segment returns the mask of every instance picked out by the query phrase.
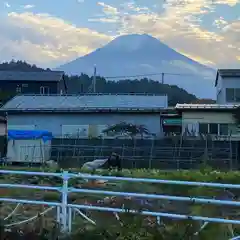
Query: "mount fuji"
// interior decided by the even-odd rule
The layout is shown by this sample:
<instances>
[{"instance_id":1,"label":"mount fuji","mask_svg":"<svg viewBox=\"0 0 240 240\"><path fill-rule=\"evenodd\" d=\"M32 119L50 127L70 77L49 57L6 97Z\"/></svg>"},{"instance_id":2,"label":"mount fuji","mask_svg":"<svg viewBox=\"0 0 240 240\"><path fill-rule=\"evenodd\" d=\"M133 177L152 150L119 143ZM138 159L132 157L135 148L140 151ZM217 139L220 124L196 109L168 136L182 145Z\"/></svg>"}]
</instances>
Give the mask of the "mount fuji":
<instances>
[{"instance_id":1,"label":"mount fuji","mask_svg":"<svg viewBox=\"0 0 240 240\"><path fill-rule=\"evenodd\" d=\"M134 34L130 35L124 35L116 38L103 47L96 50L84 56L58 67L57 70L65 71L66 74L71 75L79 75L82 73L93 75L94 64L97 69L97 74L110 80L135 79L144 77L153 79L161 82L164 75L164 83L174 85L176 85L201 98L215 98L214 82L216 74L215 70L207 66L201 64L179 53L157 39L147 34ZM131 78L127 76L134 76Z\"/></svg>"}]
</instances>

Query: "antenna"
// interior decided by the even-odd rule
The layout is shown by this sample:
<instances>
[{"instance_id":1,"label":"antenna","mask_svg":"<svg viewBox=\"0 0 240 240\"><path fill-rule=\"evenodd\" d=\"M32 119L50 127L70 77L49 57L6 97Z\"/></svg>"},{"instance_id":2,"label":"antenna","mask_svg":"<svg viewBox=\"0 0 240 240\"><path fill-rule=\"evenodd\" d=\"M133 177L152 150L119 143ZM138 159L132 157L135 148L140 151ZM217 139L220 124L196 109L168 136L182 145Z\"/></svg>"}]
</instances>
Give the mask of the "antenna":
<instances>
[{"instance_id":1,"label":"antenna","mask_svg":"<svg viewBox=\"0 0 240 240\"><path fill-rule=\"evenodd\" d=\"M94 66L94 70L93 81L93 93L96 93L96 63Z\"/></svg>"}]
</instances>

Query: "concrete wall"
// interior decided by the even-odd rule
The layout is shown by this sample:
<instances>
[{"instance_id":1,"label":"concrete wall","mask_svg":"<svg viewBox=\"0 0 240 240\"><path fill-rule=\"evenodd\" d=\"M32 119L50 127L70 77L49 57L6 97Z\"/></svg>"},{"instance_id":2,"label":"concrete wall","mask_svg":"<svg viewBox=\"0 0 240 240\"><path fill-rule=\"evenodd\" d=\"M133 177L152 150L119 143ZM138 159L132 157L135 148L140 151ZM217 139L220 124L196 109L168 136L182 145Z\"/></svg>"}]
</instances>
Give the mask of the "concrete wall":
<instances>
[{"instance_id":1,"label":"concrete wall","mask_svg":"<svg viewBox=\"0 0 240 240\"><path fill-rule=\"evenodd\" d=\"M236 77L226 78L228 77L223 78L220 76L219 75L218 84L216 88L217 92L217 103L220 104L235 104L235 101L234 103L228 102L226 100L226 88L240 88L240 77Z\"/></svg>"},{"instance_id":2,"label":"concrete wall","mask_svg":"<svg viewBox=\"0 0 240 240\"><path fill-rule=\"evenodd\" d=\"M150 114L92 114L70 114L72 113L64 114L55 114L50 113L46 114L26 114L8 115L8 129L28 129L47 130L52 132L55 137L58 137L62 135L62 130L66 125L71 126L75 126L102 125L113 125L120 122L124 121L128 123L137 124L142 124L146 126L150 132L156 134L161 137L162 135L162 129L160 125L160 114L156 113Z\"/></svg>"}]
</instances>

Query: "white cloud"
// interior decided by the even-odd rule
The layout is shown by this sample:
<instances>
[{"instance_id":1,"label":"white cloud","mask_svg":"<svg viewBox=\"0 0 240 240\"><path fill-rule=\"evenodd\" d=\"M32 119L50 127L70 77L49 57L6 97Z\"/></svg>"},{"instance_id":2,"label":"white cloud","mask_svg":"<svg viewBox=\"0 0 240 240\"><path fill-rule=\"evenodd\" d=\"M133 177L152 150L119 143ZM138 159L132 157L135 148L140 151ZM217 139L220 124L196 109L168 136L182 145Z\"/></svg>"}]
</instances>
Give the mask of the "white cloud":
<instances>
[{"instance_id":1,"label":"white cloud","mask_svg":"<svg viewBox=\"0 0 240 240\"><path fill-rule=\"evenodd\" d=\"M36 7L33 5L24 5L23 8L26 9L30 9Z\"/></svg>"},{"instance_id":2,"label":"white cloud","mask_svg":"<svg viewBox=\"0 0 240 240\"><path fill-rule=\"evenodd\" d=\"M11 7L9 3L8 2L4 2L4 6L7 8L10 8Z\"/></svg>"},{"instance_id":3,"label":"white cloud","mask_svg":"<svg viewBox=\"0 0 240 240\"><path fill-rule=\"evenodd\" d=\"M163 12L155 12L146 7L140 7L133 2L130 2L123 4L121 9L116 9L112 17L116 20L117 18L121 27L118 33L122 34L139 33L146 33L156 37L171 47L196 60L209 65L215 65L218 67L232 67L240 65L237 59L240 54L240 31L240 21L238 20L229 23L222 18L219 18L214 21L213 25L220 29L216 32L205 29L202 26L202 16L213 13L217 4L223 4L231 6L235 6L238 0L221 0L213 1L213 5L209 0L190 0L186 1L172 0L165 1Z\"/></svg>"},{"instance_id":4,"label":"white cloud","mask_svg":"<svg viewBox=\"0 0 240 240\"><path fill-rule=\"evenodd\" d=\"M103 2L98 2L97 4L103 7L103 12L107 15L111 15L118 14L118 12L117 8L111 6L106 4Z\"/></svg>"},{"instance_id":5,"label":"white cloud","mask_svg":"<svg viewBox=\"0 0 240 240\"><path fill-rule=\"evenodd\" d=\"M159 13L156 7L152 10L145 6L136 5L134 1L125 3L117 8L104 3L105 2L97 2L102 9L103 13L87 21L116 24L116 28L119 34L142 33L146 33L156 37L171 47L196 60L209 65L216 65L219 67L230 67L239 66L240 52L240 19L228 23L223 17L218 17L209 25L211 28L215 27L216 31L202 28L202 16L215 12L215 6L219 4L223 4L231 6L235 6L239 0L213 0L213 4L208 0L166 0L164 6L164 10ZM11 12L6 19L0 19L4 24L0 25L1 36L0 37L0 52L1 60L8 60L14 58L22 59L42 65L49 66L54 66L86 54L110 41L113 37L106 34L111 32L106 30L105 34L86 28L80 28L72 25L59 18L54 17L47 14L34 14L30 12L20 13ZM6 7L11 5L5 3ZM83 0L75 0L79 2Z\"/></svg>"},{"instance_id":6,"label":"white cloud","mask_svg":"<svg viewBox=\"0 0 240 240\"><path fill-rule=\"evenodd\" d=\"M229 23L225 20L224 19L223 17L218 18L220 19L215 19L213 23L213 26L215 26L220 29L221 29Z\"/></svg>"},{"instance_id":7,"label":"white cloud","mask_svg":"<svg viewBox=\"0 0 240 240\"><path fill-rule=\"evenodd\" d=\"M42 66L55 66L59 64L73 59L86 54L110 41L112 39L109 35L102 34L87 28L79 28L68 23L61 19L53 17L47 14L35 14L28 12L18 14L20 13L11 12L5 20L5 25L0 25L1 34L0 39L1 44L0 46L1 60L8 60L14 58L27 60L27 61L38 64Z\"/></svg>"},{"instance_id":8,"label":"white cloud","mask_svg":"<svg viewBox=\"0 0 240 240\"><path fill-rule=\"evenodd\" d=\"M78 3L84 3L86 1L82 0L77 0Z\"/></svg>"}]
</instances>

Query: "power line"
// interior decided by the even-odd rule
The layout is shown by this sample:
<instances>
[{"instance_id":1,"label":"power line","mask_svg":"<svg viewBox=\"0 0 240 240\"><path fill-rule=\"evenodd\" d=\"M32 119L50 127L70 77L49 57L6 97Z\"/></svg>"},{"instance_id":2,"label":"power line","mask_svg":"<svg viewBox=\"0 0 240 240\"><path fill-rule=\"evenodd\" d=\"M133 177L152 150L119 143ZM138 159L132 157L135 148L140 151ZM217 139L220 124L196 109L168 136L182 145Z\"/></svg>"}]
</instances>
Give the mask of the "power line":
<instances>
[{"instance_id":1,"label":"power line","mask_svg":"<svg viewBox=\"0 0 240 240\"><path fill-rule=\"evenodd\" d=\"M103 78L108 79L126 78L139 77L153 76L157 76L162 75L162 76L166 75L181 76L195 76L198 74L189 74L175 73L159 72L161 73L157 73L143 74L133 75L113 76L108 76Z\"/></svg>"}]
</instances>

